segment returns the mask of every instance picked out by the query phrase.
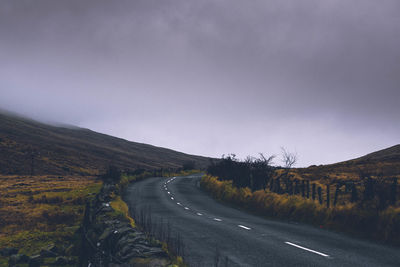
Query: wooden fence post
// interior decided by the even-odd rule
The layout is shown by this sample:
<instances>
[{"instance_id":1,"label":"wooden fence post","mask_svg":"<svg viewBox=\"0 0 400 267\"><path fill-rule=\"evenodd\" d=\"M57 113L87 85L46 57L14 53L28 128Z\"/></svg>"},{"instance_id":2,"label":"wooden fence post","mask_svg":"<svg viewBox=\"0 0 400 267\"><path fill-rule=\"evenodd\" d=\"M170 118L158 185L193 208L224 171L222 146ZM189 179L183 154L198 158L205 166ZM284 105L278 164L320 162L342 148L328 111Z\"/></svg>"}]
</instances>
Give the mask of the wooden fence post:
<instances>
[{"instance_id":1,"label":"wooden fence post","mask_svg":"<svg viewBox=\"0 0 400 267\"><path fill-rule=\"evenodd\" d=\"M322 206L322 201L323 203L322 198L322 189L319 185L318 190L318 194L319 202Z\"/></svg>"},{"instance_id":2,"label":"wooden fence post","mask_svg":"<svg viewBox=\"0 0 400 267\"><path fill-rule=\"evenodd\" d=\"M334 206L336 206L338 198L338 197L340 190L340 188L341 186L339 182L336 186L336 189L334 197Z\"/></svg>"},{"instance_id":3,"label":"wooden fence post","mask_svg":"<svg viewBox=\"0 0 400 267\"><path fill-rule=\"evenodd\" d=\"M355 183L354 185L354 181L351 186L351 202L353 203L357 201L358 199L357 189Z\"/></svg>"},{"instance_id":4,"label":"wooden fence post","mask_svg":"<svg viewBox=\"0 0 400 267\"><path fill-rule=\"evenodd\" d=\"M326 195L327 193L326 202L327 208L331 207L330 206L330 187L328 183L326 186Z\"/></svg>"},{"instance_id":5,"label":"wooden fence post","mask_svg":"<svg viewBox=\"0 0 400 267\"><path fill-rule=\"evenodd\" d=\"M391 189L390 200L392 205L394 205L396 203L397 197L397 178L395 178L397 177L393 178L393 183L392 181Z\"/></svg>"},{"instance_id":6,"label":"wooden fence post","mask_svg":"<svg viewBox=\"0 0 400 267\"><path fill-rule=\"evenodd\" d=\"M280 180L279 176L276 180L276 193L280 194L281 192Z\"/></svg>"},{"instance_id":7,"label":"wooden fence post","mask_svg":"<svg viewBox=\"0 0 400 267\"><path fill-rule=\"evenodd\" d=\"M375 183L373 179L369 176L368 176L364 183L365 184L364 195L364 200L372 200L374 197L374 185Z\"/></svg>"},{"instance_id":8,"label":"wooden fence post","mask_svg":"<svg viewBox=\"0 0 400 267\"><path fill-rule=\"evenodd\" d=\"M316 194L316 186L313 182L312 187L312 199L315 200Z\"/></svg>"},{"instance_id":9,"label":"wooden fence post","mask_svg":"<svg viewBox=\"0 0 400 267\"><path fill-rule=\"evenodd\" d=\"M345 192L346 194L350 192L351 188L349 183L347 181L345 184Z\"/></svg>"},{"instance_id":10,"label":"wooden fence post","mask_svg":"<svg viewBox=\"0 0 400 267\"><path fill-rule=\"evenodd\" d=\"M308 200L310 196L310 182L308 179L306 182L306 196Z\"/></svg>"},{"instance_id":11,"label":"wooden fence post","mask_svg":"<svg viewBox=\"0 0 400 267\"><path fill-rule=\"evenodd\" d=\"M299 184L298 186L298 181L296 178L295 183L295 188L294 193L295 195L299 193L299 187L298 189Z\"/></svg>"},{"instance_id":12,"label":"wooden fence post","mask_svg":"<svg viewBox=\"0 0 400 267\"><path fill-rule=\"evenodd\" d=\"M293 183L294 182L290 181L288 183L288 193L289 195L293 195Z\"/></svg>"}]
</instances>

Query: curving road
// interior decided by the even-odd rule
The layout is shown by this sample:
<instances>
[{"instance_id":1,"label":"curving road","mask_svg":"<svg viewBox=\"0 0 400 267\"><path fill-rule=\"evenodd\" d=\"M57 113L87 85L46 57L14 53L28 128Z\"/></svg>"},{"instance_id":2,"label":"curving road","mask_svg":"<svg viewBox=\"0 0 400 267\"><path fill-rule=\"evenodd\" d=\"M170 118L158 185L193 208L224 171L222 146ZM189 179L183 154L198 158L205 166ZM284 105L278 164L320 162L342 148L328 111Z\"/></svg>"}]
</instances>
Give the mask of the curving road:
<instances>
[{"instance_id":1,"label":"curving road","mask_svg":"<svg viewBox=\"0 0 400 267\"><path fill-rule=\"evenodd\" d=\"M258 217L222 204L213 199L199 188L200 175L193 175L184 177L168 178L151 178L129 185L125 193L125 199L129 206L138 209L150 206L153 220L169 220L173 232L179 232L183 239L185 247L185 259L192 266L215 266L215 259L218 258L220 266L367 266L400 266L400 249L350 237L340 234L306 225L276 221Z\"/></svg>"}]
</instances>

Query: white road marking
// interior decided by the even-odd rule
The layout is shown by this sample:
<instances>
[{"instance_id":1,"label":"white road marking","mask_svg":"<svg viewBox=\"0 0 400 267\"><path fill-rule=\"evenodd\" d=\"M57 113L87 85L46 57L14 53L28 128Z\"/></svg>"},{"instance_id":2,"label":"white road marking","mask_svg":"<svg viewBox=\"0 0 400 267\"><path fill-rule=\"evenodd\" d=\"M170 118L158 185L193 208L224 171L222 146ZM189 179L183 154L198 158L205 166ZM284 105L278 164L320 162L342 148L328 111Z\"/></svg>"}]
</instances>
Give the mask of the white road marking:
<instances>
[{"instance_id":1,"label":"white road marking","mask_svg":"<svg viewBox=\"0 0 400 267\"><path fill-rule=\"evenodd\" d=\"M170 194L169 190L167 193Z\"/></svg>"},{"instance_id":2,"label":"white road marking","mask_svg":"<svg viewBox=\"0 0 400 267\"><path fill-rule=\"evenodd\" d=\"M172 198L171 196L171 200L174 200L173 196Z\"/></svg>"},{"instance_id":3,"label":"white road marking","mask_svg":"<svg viewBox=\"0 0 400 267\"><path fill-rule=\"evenodd\" d=\"M181 205L181 203L177 202L177 205Z\"/></svg>"},{"instance_id":4,"label":"white road marking","mask_svg":"<svg viewBox=\"0 0 400 267\"><path fill-rule=\"evenodd\" d=\"M241 225L238 225L238 227L248 230L251 230L251 228Z\"/></svg>"},{"instance_id":5,"label":"white road marking","mask_svg":"<svg viewBox=\"0 0 400 267\"><path fill-rule=\"evenodd\" d=\"M329 257L329 255L313 250L297 245L290 242L284 242L287 244L301 249L317 254L321 256L328 257Z\"/></svg>"},{"instance_id":6,"label":"white road marking","mask_svg":"<svg viewBox=\"0 0 400 267\"><path fill-rule=\"evenodd\" d=\"M184 207L185 210L189 210L189 208L188 207Z\"/></svg>"},{"instance_id":7,"label":"white road marking","mask_svg":"<svg viewBox=\"0 0 400 267\"><path fill-rule=\"evenodd\" d=\"M202 216L202 214L201 213L197 213L198 216Z\"/></svg>"},{"instance_id":8,"label":"white road marking","mask_svg":"<svg viewBox=\"0 0 400 267\"><path fill-rule=\"evenodd\" d=\"M166 191L169 189L165 188Z\"/></svg>"},{"instance_id":9,"label":"white road marking","mask_svg":"<svg viewBox=\"0 0 400 267\"><path fill-rule=\"evenodd\" d=\"M219 221L223 221L222 220L217 218L213 218L213 220L221 222Z\"/></svg>"}]
</instances>

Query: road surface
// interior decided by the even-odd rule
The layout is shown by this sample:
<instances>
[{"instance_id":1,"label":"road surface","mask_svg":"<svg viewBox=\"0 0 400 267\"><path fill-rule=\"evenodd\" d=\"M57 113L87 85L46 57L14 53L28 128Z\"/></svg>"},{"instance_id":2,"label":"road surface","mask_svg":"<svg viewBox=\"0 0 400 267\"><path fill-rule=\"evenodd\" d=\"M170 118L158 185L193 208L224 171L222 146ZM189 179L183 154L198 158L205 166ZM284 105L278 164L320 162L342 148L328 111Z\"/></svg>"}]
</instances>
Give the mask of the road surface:
<instances>
[{"instance_id":1,"label":"road surface","mask_svg":"<svg viewBox=\"0 0 400 267\"><path fill-rule=\"evenodd\" d=\"M168 220L174 233L179 232L182 237L185 248L185 260L192 266L214 266L217 258L220 266L364 266L400 266L400 248L380 244L355 238L306 225L265 219L225 205L216 201L199 188L200 175L193 175L184 177L168 178L151 178L129 185L125 193L125 199L130 207L134 207L138 210L151 206L152 221L162 220Z\"/></svg>"}]
</instances>

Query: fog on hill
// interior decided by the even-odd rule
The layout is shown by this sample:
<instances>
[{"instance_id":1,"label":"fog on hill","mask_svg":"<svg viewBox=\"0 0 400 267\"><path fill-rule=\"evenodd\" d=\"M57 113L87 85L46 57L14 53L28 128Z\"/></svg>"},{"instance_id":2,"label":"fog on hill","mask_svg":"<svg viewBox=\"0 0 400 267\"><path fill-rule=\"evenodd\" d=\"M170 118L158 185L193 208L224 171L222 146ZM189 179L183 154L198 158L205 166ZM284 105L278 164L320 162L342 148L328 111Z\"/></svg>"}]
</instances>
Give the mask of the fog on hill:
<instances>
[{"instance_id":1,"label":"fog on hill","mask_svg":"<svg viewBox=\"0 0 400 267\"><path fill-rule=\"evenodd\" d=\"M1 1L0 6L0 107L37 119L75 125L131 140L170 148L188 153L217 157L234 151L240 158L260 152L278 154L282 145L299 154L299 166L336 162L360 156L398 143L399 121L399 70L400 43L399 2L395 0L381 1L360 0L354 1L278 1L241 1L237 0L207 1L123 1L87 0L59 1L37 0L33 1Z\"/></svg>"}]
</instances>

